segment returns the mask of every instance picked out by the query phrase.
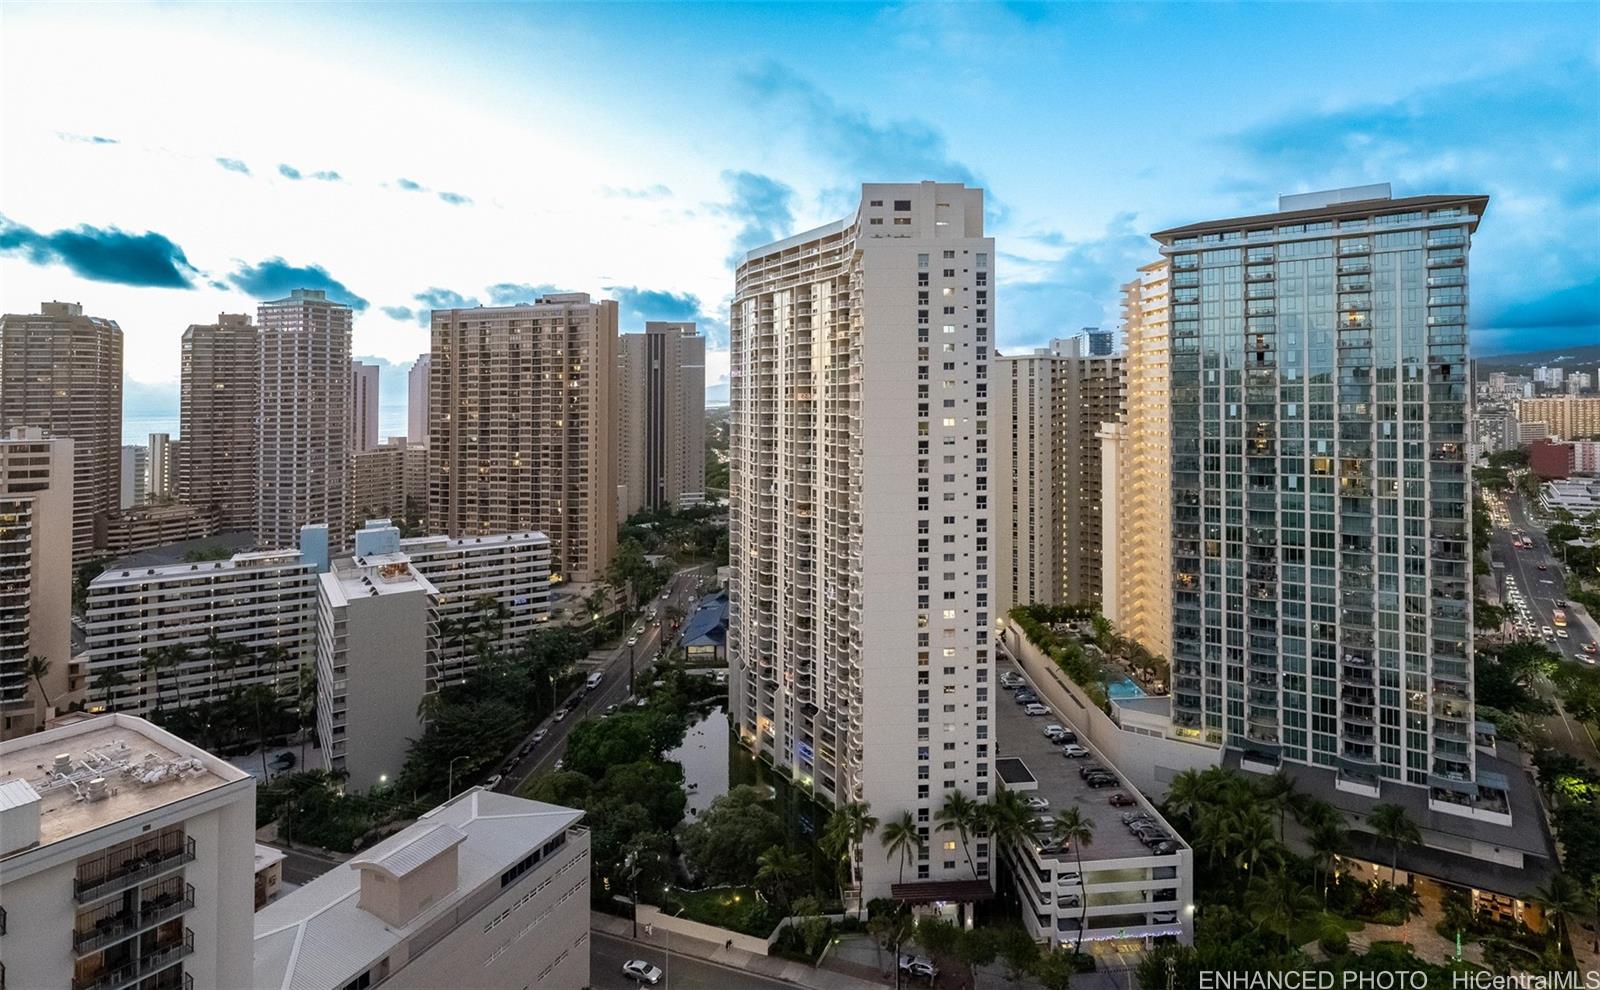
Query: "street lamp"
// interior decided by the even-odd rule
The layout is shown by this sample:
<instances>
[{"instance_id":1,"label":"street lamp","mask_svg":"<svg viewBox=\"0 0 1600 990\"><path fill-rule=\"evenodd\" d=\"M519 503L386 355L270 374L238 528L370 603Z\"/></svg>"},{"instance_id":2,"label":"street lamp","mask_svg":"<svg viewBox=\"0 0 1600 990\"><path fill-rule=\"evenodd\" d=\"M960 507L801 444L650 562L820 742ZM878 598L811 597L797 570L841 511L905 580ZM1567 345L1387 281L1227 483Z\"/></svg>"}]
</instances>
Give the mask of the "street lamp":
<instances>
[{"instance_id":1,"label":"street lamp","mask_svg":"<svg viewBox=\"0 0 1600 990\"><path fill-rule=\"evenodd\" d=\"M468 758L470 754L464 754L451 759L449 764L448 773L447 796L447 801L453 797L453 774L455 762Z\"/></svg>"}]
</instances>

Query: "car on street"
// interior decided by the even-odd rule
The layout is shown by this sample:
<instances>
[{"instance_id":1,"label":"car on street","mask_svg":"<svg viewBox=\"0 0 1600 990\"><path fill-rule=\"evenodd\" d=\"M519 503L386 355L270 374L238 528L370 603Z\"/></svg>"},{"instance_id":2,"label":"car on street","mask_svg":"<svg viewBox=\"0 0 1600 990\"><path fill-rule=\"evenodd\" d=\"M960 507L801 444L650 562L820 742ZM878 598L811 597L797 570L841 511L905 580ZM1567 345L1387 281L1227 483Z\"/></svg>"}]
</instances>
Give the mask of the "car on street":
<instances>
[{"instance_id":1,"label":"car on street","mask_svg":"<svg viewBox=\"0 0 1600 990\"><path fill-rule=\"evenodd\" d=\"M548 736L548 729L541 726L533 732L531 739L531 744L536 745Z\"/></svg>"},{"instance_id":2,"label":"car on street","mask_svg":"<svg viewBox=\"0 0 1600 990\"><path fill-rule=\"evenodd\" d=\"M565 707L556 709L551 718L556 722L561 722L569 715L569 709Z\"/></svg>"},{"instance_id":3,"label":"car on street","mask_svg":"<svg viewBox=\"0 0 1600 990\"><path fill-rule=\"evenodd\" d=\"M1548 565L1544 562L1541 561L1537 566L1537 569L1541 571L1548 571Z\"/></svg>"},{"instance_id":4,"label":"car on street","mask_svg":"<svg viewBox=\"0 0 1600 990\"><path fill-rule=\"evenodd\" d=\"M554 766L555 771L559 772L563 770L565 765L564 758L558 758Z\"/></svg>"},{"instance_id":5,"label":"car on street","mask_svg":"<svg viewBox=\"0 0 1600 990\"><path fill-rule=\"evenodd\" d=\"M1002 673L999 677L999 681L1003 689L1008 690L1013 690L1021 686L1025 683L1025 679L1018 673L1008 671Z\"/></svg>"},{"instance_id":6,"label":"car on street","mask_svg":"<svg viewBox=\"0 0 1600 990\"><path fill-rule=\"evenodd\" d=\"M1590 654L1600 653L1600 644L1593 640L1592 640L1582 645L1583 651Z\"/></svg>"},{"instance_id":7,"label":"car on street","mask_svg":"<svg viewBox=\"0 0 1600 990\"><path fill-rule=\"evenodd\" d=\"M1032 717L1043 716L1050 714L1050 709L1046 706L1036 702L1025 704L1023 709L1025 714Z\"/></svg>"},{"instance_id":8,"label":"car on street","mask_svg":"<svg viewBox=\"0 0 1600 990\"><path fill-rule=\"evenodd\" d=\"M622 967L623 975L641 984L646 984L653 986L658 985L663 976L664 971L645 960L633 959L625 962Z\"/></svg>"},{"instance_id":9,"label":"car on street","mask_svg":"<svg viewBox=\"0 0 1600 990\"><path fill-rule=\"evenodd\" d=\"M632 647L636 646L638 642L638 636L634 635L629 637L626 643L627 646Z\"/></svg>"},{"instance_id":10,"label":"car on street","mask_svg":"<svg viewBox=\"0 0 1600 990\"><path fill-rule=\"evenodd\" d=\"M1556 638L1565 639L1569 638L1569 634L1566 628L1557 628L1555 631Z\"/></svg>"},{"instance_id":11,"label":"car on street","mask_svg":"<svg viewBox=\"0 0 1600 990\"><path fill-rule=\"evenodd\" d=\"M1062 755L1068 758L1082 758L1089 756L1089 751L1084 747L1078 744L1075 743L1062 746Z\"/></svg>"},{"instance_id":12,"label":"car on street","mask_svg":"<svg viewBox=\"0 0 1600 990\"><path fill-rule=\"evenodd\" d=\"M1545 639L1554 639L1555 637L1554 629L1550 626L1547 625L1542 628L1542 634Z\"/></svg>"},{"instance_id":13,"label":"car on street","mask_svg":"<svg viewBox=\"0 0 1600 990\"><path fill-rule=\"evenodd\" d=\"M503 778L502 775L497 773L491 776L485 780L483 786L487 789L492 789L500 783Z\"/></svg>"}]
</instances>

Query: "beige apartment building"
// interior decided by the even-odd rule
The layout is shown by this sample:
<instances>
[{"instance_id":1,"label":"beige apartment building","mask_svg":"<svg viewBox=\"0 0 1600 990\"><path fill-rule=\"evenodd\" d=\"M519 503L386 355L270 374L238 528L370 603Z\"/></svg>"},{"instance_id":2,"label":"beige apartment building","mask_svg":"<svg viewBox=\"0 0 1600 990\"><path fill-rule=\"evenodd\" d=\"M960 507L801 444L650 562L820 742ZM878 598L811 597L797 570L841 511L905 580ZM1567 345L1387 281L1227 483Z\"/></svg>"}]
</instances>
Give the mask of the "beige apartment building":
<instances>
[{"instance_id":1,"label":"beige apartment building","mask_svg":"<svg viewBox=\"0 0 1600 990\"><path fill-rule=\"evenodd\" d=\"M1094 354L1107 336L1088 329L1075 338L1057 339L1030 354L998 358L996 371L1002 391L997 407L1000 441L997 456L1004 485L999 495L998 524L1008 543L1009 557L1001 577L1003 604L1099 602L1102 596L1103 571L1101 426L1120 417L1124 393L1122 357L1113 353Z\"/></svg>"},{"instance_id":2,"label":"beige apartment building","mask_svg":"<svg viewBox=\"0 0 1600 990\"><path fill-rule=\"evenodd\" d=\"M526 530L544 531L553 546L552 581L590 582L601 578L613 552L616 538L617 303L592 300L586 292L545 295L529 305L433 311L429 407L430 529L456 537Z\"/></svg>"},{"instance_id":3,"label":"beige apartment building","mask_svg":"<svg viewBox=\"0 0 1600 990\"><path fill-rule=\"evenodd\" d=\"M1522 399L1517 405L1516 418L1520 423L1543 422L1549 435L1559 436L1562 440L1585 439L1600 439L1600 396L1563 395L1551 397Z\"/></svg>"},{"instance_id":4,"label":"beige apartment building","mask_svg":"<svg viewBox=\"0 0 1600 990\"><path fill-rule=\"evenodd\" d=\"M19 428L0 439L0 629L6 632L0 636L0 739L31 732L45 723L53 708L65 707L71 657L70 630L73 566L68 552L73 530L74 440L50 437L38 428ZM27 657L40 655L50 662L50 670L39 682L27 674Z\"/></svg>"},{"instance_id":5,"label":"beige apartment building","mask_svg":"<svg viewBox=\"0 0 1600 990\"><path fill-rule=\"evenodd\" d=\"M982 840L974 844L974 867L946 836L934 837L933 813L951 790L983 800L992 789L990 732L991 560L999 559L989 502L994 239L983 235L983 191L956 183L863 184L859 206L843 220L749 251L738 265L731 314L730 562L728 652L733 720L743 744L834 804L865 800L882 822L910 813L928 842L900 879L895 865L873 841L860 849L852 890L863 899L892 895L915 901L936 881L952 881L940 899L960 901L989 891L989 850Z\"/></svg>"},{"instance_id":6,"label":"beige apartment building","mask_svg":"<svg viewBox=\"0 0 1600 990\"><path fill-rule=\"evenodd\" d=\"M296 289L289 298L262 303L257 310L260 341L260 390L256 431L259 465L256 534L260 546L279 548L292 547L302 526L324 524L341 540L349 514L349 396L352 308L328 299L324 291Z\"/></svg>"},{"instance_id":7,"label":"beige apartment building","mask_svg":"<svg viewBox=\"0 0 1600 990\"><path fill-rule=\"evenodd\" d=\"M36 734L0 743L0 972L8 987L86 990L182 990L252 987L255 780L248 774L140 718L115 714L80 718Z\"/></svg>"},{"instance_id":8,"label":"beige apartment building","mask_svg":"<svg viewBox=\"0 0 1600 990\"><path fill-rule=\"evenodd\" d=\"M403 437L391 437L385 442L353 456L351 482L352 528L368 518L412 518L408 505L417 509L420 515L425 515L428 501L428 453L426 445Z\"/></svg>"},{"instance_id":9,"label":"beige apartment building","mask_svg":"<svg viewBox=\"0 0 1600 990\"><path fill-rule=\"evenodd\" d=\"M1103 612L1120 633L1156 655L1171 658L1171 559L1170 408L1168 302L1168 271L1164 259L1139 268L1139 277L1123 286L1122 310L1126 391L1125 411L1120 420L1102 426L1103 501L1102 526L1108 536L1103 554Z\"/></svg>"},{"instance_id":10,"label":"beige apartment building","mask_svg":"<svg viewBox=\"0 0 1600 990\"><path fill-rule=\"evenodd\" d=\"M703 501L705 462L705 338L697 333L695 323L647 322L643 333L624 334L620 337L617 442L620 515L625 517L642 510L674 507Z\"/></svg>"},{"instance_id":11,"label":"beige apartment building","mask_svg":"<svg viewBox=\"0 0 1600 990\"><path fill-rule=\"evenodd\" d=\"M108 556L115 557L172 543L209 537L220 531L219 514L216 506L197 506L178 503L160 505L140 505L99 517L96 522L96 538L99 549Z\"/></svg>"},{"instance_id":12,"label":"beige apartment building","mask_svg":"<svg viewBox=\"0 0 1600 990\"><path fill-rule=\"evenodd\" d=\"M380 366L356 360L351 362L351 374L349 384L349 449L352 454L358 454L375 448L379 442Z\"/></svg>"},{"instance_id":13,"label":"beige apartment building","mask_svg":"<svg viewBox=\"0 0 1600 990\"><path fill-rule=\"evenodd\" d=\"M226 984L272 990L353 990L381 986L398 990L437 990L444 987L564 990L590 986L589 905L589 832L579 824L583 812L474 788L422 816L416 823L262 908L255 916L254 973L249 983Z\"/></svg>"},{"instance_id":14,"label":"beige apartment building","mask_svg":"<svg viewBox=\"0 0 1600 990\"><path fill-rule=\"evenodd\" d=\"M424 353L418 357L408 372L407 440L418 446L426 446L429 424L428 406L430 385L431 354Z\"/></svg>"},{"instance_id":15,"label":"beige apartment building","mask_svg":"<svg viewBox=\"0 0 1600 990\"><path fill-rule=\"evenodd\" d=\"M261 375L259 335L247 314L221 314L216 324L188 326L183 335L181 349L180 433L185 454L177 467L176 496L180 503L195 506L215 506L223 530L253 530L258 523L257 454L256 418L259 412Z\"/></svg>"},{"instance_id":16,"label":"beige apartment building","mask_svg":"<svg viewBox=\"0 0 1600 990\"><path fill-rule=\"evenodd\" d=\"M39 314L6 314L0 317L0 432L20 427L39 427L55 437L73 438L75 463L72 559L79 564L93 555L95 514L116 511L121 500L123 334L116 321L84 315L78 303L42 302Z\"/></svg>"},{"instance_id":17,"label":"beige apartment building","mask_svg":"<svg viewBox=\"0 0 1600 990\"><path fill-rule=\"evenodd\" d=\"M175 460L180 444L173 441L168 433L152 433L148 435L147 456L147 498L154 503L169 500L174 496L175 472Z\"/></svg>"}]
</instances>

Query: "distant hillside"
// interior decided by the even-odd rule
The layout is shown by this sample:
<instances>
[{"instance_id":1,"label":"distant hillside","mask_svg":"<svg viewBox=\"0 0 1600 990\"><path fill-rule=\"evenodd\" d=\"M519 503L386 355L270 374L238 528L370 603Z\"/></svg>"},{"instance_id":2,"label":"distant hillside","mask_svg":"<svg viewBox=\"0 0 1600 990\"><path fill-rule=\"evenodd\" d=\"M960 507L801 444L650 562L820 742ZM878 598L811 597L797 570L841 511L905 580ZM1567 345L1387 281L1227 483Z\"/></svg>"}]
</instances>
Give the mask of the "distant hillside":
<instances>
[{"instance_id":1,"label":"distant hillside","mask_svg":"<svg viewBox=\"0 0 1600 990\"><path fill-rule=\"evenodd\" d=\"M1546 366L1593 371L1600 366L1600 344L1587 344L1513 354L1506 354L1487 356L1475 359L1478 378L1482 378L1493 372L1504 372L1510 374L1527 374L1539 366Z\"/></svg>"}]
</instances>

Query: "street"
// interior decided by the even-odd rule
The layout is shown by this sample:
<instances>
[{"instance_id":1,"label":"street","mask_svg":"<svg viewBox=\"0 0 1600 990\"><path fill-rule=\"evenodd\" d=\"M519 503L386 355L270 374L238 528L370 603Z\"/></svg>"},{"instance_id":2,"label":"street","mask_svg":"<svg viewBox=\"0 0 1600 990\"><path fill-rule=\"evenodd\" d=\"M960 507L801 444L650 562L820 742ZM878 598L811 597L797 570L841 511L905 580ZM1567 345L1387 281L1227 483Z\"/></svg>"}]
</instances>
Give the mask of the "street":
<instances>
[{"instance_id":1,"label":"street","mask_svg":"<svg viewBox=\"0 0 1600 990\"><path fill-rule=\"evenodd\" d=\"M690 957L666 953L662 949L637 943L597 931L591 931L591 986L597 990L637 990L639 984L622 973L622 964L631 959L644 959L663 970L663 979L656 985L660 990L710 988L721 990L792 990L793 985Z\"/></svg>"},{"instance_id":2,"label":"street","mask_svg":"<svg viewBox=\"0 0 1600 990\"><path fill-rule=\"evenodd\" d=\"M650 659L661 646L661 635L667 609L676 605L687 619L698 597L697 583L704 575L698 568L675 573L666 586L671 598L640 603L641 611L653 605L658 610L658 622L646 624L635 646L620 645L598 665L589 660L580 665L580 671L586 675L598 671L605 675L599 687L585 694L580 690L569 714L560 722L548 718L542 725L549 733L528 755L504 771L503 780L493 789L506 793L515 793L535 774L548 770L564 752L565 740L575 725L611 705L621 705L629 696L630 648L637 679L642 683L651 676ZM533 738L531 732L518 746L525 746Z\"/></svg>"}]
</instances>

